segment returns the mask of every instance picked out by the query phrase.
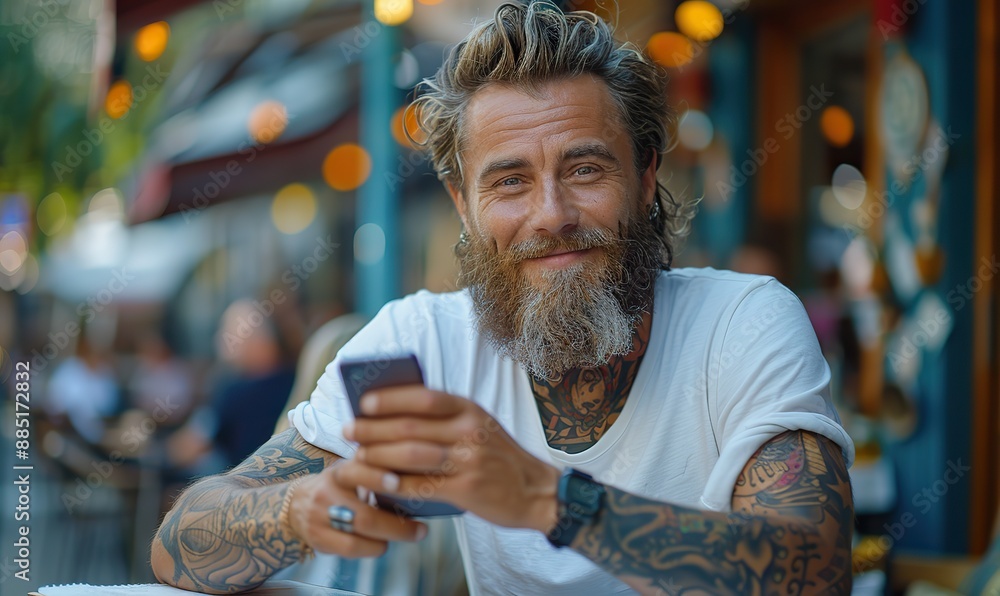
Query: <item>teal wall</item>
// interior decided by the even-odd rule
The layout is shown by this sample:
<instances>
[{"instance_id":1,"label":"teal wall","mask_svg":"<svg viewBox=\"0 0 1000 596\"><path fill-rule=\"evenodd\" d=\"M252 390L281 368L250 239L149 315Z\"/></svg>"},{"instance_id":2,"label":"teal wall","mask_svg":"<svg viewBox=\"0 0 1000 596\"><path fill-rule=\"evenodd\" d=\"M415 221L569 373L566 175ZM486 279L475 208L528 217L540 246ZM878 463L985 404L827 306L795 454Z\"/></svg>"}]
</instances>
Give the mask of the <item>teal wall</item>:
<instances>
[{"instance_id":1,"label":"teal wall","mask_svg":"<svg viewBox=\"0 0 1000 596\"><path fill-rule=\"evenodd\" d=\"M937 237L946 257L945 272L937 285L924 291L935 291L948 305L955 326L939 357L924 356L917 396L921 423L913 438L890 448L899 476L900 508L895 517L910 511L917 521L897 542L901 548L959 553L967 551L969 519L970 477L974 470L959 477L955 471L946 475L950 461L954 466L971 464L971 385L972 303L947 302L948 293L957 286L967 284L973 274L975 198L976 26L975 1L927 0L910 19L904 45L924 71L929 89L931 112L944 128L960 135L951 149L943 176ZM908 193L893 205L912 240L909 211L915 192ZM918 192L923 182L916 179L910 190ZM909 315L915 304L906 304ZM954 485L946 482L958 478Z\"/></svg>"}]
</instances>

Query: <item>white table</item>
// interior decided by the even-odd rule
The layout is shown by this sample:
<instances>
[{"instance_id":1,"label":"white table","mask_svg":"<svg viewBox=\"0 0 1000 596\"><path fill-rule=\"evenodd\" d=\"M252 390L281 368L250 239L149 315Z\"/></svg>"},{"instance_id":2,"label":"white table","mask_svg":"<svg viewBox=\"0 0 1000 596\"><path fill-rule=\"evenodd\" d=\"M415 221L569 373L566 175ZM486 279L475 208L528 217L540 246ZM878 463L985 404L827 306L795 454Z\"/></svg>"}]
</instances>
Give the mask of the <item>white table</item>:
<instances>
[{"instance_id":1,"label":"white table","mask_svg":"<svg viewBox=\"0 0 1000 596\"><path fill-rule=\"evenodd\" d=\"M101 586L82 584L68 584L70 585L44 586L33 592L29 592L28 596L116 596L126 594L144 596L190 595L192 592L161 584L144 584ZM358 596L357 593L285 580L268 581L255 590L244 593L259 596Z\"/></svg>"}]
</instances>

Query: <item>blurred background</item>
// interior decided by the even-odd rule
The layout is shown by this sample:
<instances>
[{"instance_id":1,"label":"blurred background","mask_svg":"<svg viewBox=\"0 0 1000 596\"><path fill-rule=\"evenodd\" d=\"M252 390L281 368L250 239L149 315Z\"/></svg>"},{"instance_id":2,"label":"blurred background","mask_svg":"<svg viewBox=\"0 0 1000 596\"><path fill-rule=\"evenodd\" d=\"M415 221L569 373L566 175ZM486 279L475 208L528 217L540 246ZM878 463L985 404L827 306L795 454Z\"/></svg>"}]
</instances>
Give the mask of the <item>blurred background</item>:
<instances>
[{"instance_id":1,"label":"blurred background","mask_svg":"<svg viewBox=\"0 0 1000 596\"><path fill-rule=\"evenodd\" d=\"M230 467L271 436L287 403L305 399L337 347L386 302L419 289L454 290L457 267L451 251L461 228L445 191L406 135L421 136L405 110L416 82L435 73L446 51L500 3L490 0L0 0L0 407L2 411L0 593L12 594L54 582L149 582L148 544L162 514L189 480ZM1000 486L1000 319L998 313L998 1L992 0L844 0L808 4L789 0L576 0L561 6L591 10L618 22L618 33L664 66L670 75L669 100L678 114L677 143L659 173L677 198L701 201L692 235L674 265L724 268L775 276L801 296L832 368L834 398L859 451L853 474L859 537L854 552L858 592L916 591L927 582L971 592L988 583L1000 557L993 541ZM20 581L16 547L17 465L30 465L31 581Z\"/></svg>"}]
</instances>

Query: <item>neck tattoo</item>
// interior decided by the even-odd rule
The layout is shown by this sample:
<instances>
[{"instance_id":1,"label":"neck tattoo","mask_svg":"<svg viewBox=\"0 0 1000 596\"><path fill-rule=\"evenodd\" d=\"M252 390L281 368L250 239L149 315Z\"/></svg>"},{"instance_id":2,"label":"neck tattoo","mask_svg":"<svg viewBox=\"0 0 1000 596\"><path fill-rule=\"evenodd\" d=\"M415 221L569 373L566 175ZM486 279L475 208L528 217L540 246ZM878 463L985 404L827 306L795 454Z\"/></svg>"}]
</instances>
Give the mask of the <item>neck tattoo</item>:
<instances>
[{"instance_id":1,"label":"neck tattoo","mask_svg":"<svg viewBox=\"0 0 1000 596\"><path fill-rule=\"evenodd\" d=\"M634 336L634 348L629 354L614 357L606 364L600 366L574 369L567 371L558 379L547 380L530 376L532 388L548 444L552 447L570 453L579 453L594 445L618 418L627 400L649 341L649 316L647 315Z\"/></svg>"}]
</instances>

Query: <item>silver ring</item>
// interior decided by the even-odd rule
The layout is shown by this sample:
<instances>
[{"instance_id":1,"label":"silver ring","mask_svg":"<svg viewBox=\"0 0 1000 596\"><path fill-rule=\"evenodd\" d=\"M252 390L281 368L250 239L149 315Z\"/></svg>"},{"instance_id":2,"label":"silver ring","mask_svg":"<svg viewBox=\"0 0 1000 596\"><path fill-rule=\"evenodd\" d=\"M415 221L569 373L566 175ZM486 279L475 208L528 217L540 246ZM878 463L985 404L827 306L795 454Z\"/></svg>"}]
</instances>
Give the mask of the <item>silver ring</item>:
<instances>
[{"instance_id":1,"label":"silver ring","mask_svg":"<svg viewBox=\"0 0 1000 596\"><path fill-rule=\"evenodd\" d=\"M328 514L331 527L336 530L347 533L353 533L353 524L355 515L352 509L344 506L337 505L328 507Z\"/></svg>"}]
</instances>

